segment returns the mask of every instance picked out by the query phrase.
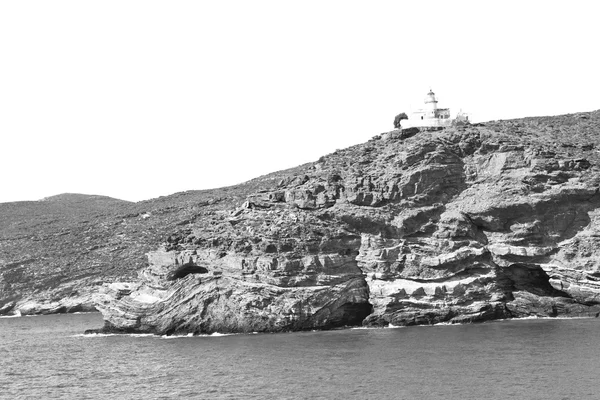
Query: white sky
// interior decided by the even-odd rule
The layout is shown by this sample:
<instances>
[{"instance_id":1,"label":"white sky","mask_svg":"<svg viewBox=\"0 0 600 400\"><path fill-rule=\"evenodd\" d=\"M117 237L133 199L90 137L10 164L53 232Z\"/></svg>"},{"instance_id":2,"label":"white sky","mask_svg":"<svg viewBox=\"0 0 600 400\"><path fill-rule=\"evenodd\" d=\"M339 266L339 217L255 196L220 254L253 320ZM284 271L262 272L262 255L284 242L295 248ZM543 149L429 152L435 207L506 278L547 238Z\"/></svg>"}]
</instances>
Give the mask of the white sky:
<instances>
[{"instance_id":1,"label":"white sky","mask_svg":"<svg viewBox=\"0 0 600 400\"><path fill-rule=\"evenodd\" d=\"M438 95L439 106L466 110L475 121L598 110L600 106L599 2L595 1L381 1L226 1L126 1L36 1L0 0L0 202L37 199L65 192L98 194L136 201L187 190L227 186L264 174L312 161L332 151L366 141L375 135L392 129L395 114L420 107L429 87Z\"/></svg>"}]
</instances>

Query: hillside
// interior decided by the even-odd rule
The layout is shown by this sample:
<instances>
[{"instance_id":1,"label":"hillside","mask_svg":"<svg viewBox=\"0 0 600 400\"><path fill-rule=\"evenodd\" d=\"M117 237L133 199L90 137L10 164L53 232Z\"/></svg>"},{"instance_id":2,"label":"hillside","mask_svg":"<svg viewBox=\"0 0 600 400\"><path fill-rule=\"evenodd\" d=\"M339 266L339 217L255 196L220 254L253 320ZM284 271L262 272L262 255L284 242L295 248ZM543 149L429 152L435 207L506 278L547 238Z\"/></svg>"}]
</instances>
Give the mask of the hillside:
<instances>
[{"instance_id":1,"label":"hillside","mask_svg":"<svg viewBox=\"0 0 600 400\"><path fill-rule=\"evenodd\" d=\"M23 313L70 311L92 308L92 300L105 315L107 331L156 332L270 331L327 328L348 325L405 325L444 322L464 322L534 315L592 316L600 311L600 272L598 268L600 157L596 146L600 138L600 111L559 116L536 117L448 128L438 131L394 131L376 136L367 142L327 155L315 162L223 189L186 192L138 203L61 196L54 201L0 204L1 309L6 313L19 309Z\"/></svg>"},{"instance_id":2,"label":"hillside","mask_svg":"<svg viewBox=\"0 0 600 400\"><path fill-rule=\"evenodd\" d=\"M71 194L63 194L46 198L40 201L0 203L0 313L11 313L16 305L25 314L47 313L93 309L91 295L101 283L134 278L140 269L147 265L145 254L156 248L172 234L205 215L244 201L247 193L273 184L285 171L264 176L239 185L211 190L189 191L140 202L134 203L102 196Z\"/></svg>"}]
</instances>

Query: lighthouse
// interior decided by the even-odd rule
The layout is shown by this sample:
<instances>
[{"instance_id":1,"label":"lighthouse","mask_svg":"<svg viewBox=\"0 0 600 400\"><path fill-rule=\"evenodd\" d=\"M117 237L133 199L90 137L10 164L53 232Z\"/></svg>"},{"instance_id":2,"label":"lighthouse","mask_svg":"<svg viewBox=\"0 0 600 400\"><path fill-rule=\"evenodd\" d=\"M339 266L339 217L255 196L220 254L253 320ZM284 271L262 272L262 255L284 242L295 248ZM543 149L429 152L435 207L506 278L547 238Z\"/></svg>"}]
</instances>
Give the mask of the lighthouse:
<instances>
[{"instance_id":1,"label":"lighthouse","mask_svg":"<svg viewBox=\"0 0 600 400\"><path fill-rule=\"evenodd\" d=\"M424 100L424 107L411 113L409 117L401 122L402 128L416 127L431 128L441 128L451 126L453 121L450 117L450 108L438 108L438 101L434 92L430 89Z\"/></svg>"}]
</instances>

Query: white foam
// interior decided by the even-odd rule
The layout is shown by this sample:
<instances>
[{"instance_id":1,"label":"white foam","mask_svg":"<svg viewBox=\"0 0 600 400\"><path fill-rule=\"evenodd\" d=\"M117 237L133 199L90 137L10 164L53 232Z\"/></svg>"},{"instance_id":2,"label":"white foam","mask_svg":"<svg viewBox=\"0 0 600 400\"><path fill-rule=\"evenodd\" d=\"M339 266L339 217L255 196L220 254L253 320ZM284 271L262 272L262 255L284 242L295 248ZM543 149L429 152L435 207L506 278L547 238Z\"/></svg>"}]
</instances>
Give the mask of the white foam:
<instances>
[{"instance_id":1,"label":"white foam","mask_svg":"<svg viewBox=\"0 0 600 400\"><path fill-rule=\"evenodd\" d=\"M232 333L224 333L214 332L216 333L208 334L197 334L189 333L185 335L166 335L160 336L160 339L175 339L205 337L221 337L235 335L237 334Z\"/></svg>"},{"instance_id":2,"label":"white foam","mask_svg":"<svg viewBox=\"0 0 600 400\"><path fill-rule=\"evenodd\" d=\"M112 333L91 333L85 334L77 334L70 336L73 337L84 337L88 338L99 337L123 336L136 337L157 337L157 335L151 334L150 333L146 334L134 334Z\"/></svg>"},{"instance_id":3,"label":"white foam","mask_svg":"<svg viewBox=\"0 0 600 400\"><path fill-rule=\"evenodd\" d=\"M530 316L518 318L511 318L500 320L495 320L498 321L508 321L531 320L563 320L584 319L589 319L596 318L593 316L572 316L574 317L562 316L553 317L547 316L538 316L532 315L534 316Z\"/></svg>"},{"instance_id":4,"label":"white foam","mask_svg":"<svg viewBox=\"0 0 600 400\"><path fill-rule=\"evenodd\" d=\"M394 325L391 323L386 327L384 328L387 329L395 329L404 328L407 326L398 326Z\"/></svg>"},{"instance_id":5,"label":"white foam","mask_svg":"<svg viewBox=\"0 0 600 400\"><path fill-rule=\"evenodd\" d=\"M196 335L192 333L190 333L183 335L164 335L160 336L155 334L149 333L142 334L140 333L84 333L71 335L71 337L82 337L89 338L110 337L117 336L121 337L125 336L130 337L151 337L161 339L177 339L199 337L221 337L235 335L234 333L220 333L216 332L211 334L200 334Z\"/></svg>"},{"instance_id":6,"label":"white foam","mask_svg":"<svg viewBox=\"0 0 600 400\"><path fill-rule=\"evenodd\" d=\"M351 330L367 330L386 329L395 329L404 328L407 326L396 326L390 323L389 325L385 326L367 326L353 327L349 329Z\"/></svg>"},{"instance_id":7,"label":"white foam","mask_svg":"<svg viewBox=\"0 0 600 400\"><path fill-rule=\"evenodd\" d=\"M91 333L87 334L81 333L83 334L76 334L69 336L72 337L84 337L88 338L93 337L103 337L116 336L116 334L112 334L96 333Z\"/></svg>"}]
</instances>

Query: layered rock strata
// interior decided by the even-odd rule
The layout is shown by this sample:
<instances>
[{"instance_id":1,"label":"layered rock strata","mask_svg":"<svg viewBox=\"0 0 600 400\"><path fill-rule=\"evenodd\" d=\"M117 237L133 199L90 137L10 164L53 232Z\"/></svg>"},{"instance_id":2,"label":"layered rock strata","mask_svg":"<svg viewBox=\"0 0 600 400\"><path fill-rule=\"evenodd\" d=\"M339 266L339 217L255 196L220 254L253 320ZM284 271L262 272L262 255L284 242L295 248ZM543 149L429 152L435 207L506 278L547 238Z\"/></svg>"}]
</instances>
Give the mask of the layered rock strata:
<instances>
[{"instance_id":1,"label":"layered rock strata","mask_svg":"<svg viewBox=\"0 0 600 400\"><path fill-rule=\"evenodd\" d=\"M599 269L600 207L598 154L593 148L600 138L600 112L566 116L498 122L414 134L390 133L375 137L367 143L336 152L283 179L274 187L248 194L246 202L228 210L218 210L173 235L163 249L149 254L149 265L134 283L106 285L96 298L97 306L105 315L105 332L193 333L276 331L328 328L350 325L379 326L470 322L528 316L597 316L600 311L600 273Z\"/></svg>"}]
</instances>

